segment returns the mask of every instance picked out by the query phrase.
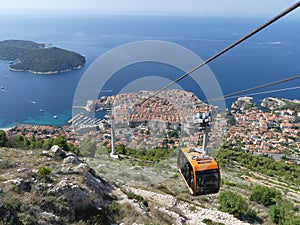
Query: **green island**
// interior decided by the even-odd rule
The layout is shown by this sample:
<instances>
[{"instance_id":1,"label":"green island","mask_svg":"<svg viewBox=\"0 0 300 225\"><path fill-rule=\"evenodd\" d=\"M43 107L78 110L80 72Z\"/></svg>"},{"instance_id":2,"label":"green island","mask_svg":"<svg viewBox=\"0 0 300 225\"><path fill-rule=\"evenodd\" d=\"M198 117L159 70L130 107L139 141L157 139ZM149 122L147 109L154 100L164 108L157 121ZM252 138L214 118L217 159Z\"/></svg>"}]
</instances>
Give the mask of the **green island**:
<instances>
[{"instance_id":1,"label":"green island","mask_svg":"<svg viewBox=\"0 0 300 225\"><path fill-rule=\"evenodd\" d=\"M8 69L15 71L27 71L32 73L41 74L54 74L63 72L67 72L73 70L82 68L86 62L85 57L75 52L63 49L56 47L52 47L48 44L43 44L25 40L5 40L0 42L0 59L5 60L10 60Z\"/></svg>"}]
</instances>

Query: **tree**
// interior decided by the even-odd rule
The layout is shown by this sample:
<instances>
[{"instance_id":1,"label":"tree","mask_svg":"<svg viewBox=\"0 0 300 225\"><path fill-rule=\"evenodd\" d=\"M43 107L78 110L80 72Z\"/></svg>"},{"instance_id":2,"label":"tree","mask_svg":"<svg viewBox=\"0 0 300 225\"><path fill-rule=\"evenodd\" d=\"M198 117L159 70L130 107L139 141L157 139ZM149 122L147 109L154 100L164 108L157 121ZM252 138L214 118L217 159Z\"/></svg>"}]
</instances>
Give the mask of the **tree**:
<instances>
[{"instance_id":1,"label":"tree","mask_svg":"<svg viewBox=\"0 0 300 225\"><path fill-rule=\"evenodd\" d=\"M9 147L16 148L23 148L24 146L24 137L20 135L16 135L18 136L12 136L14 137L10 138L9 143Z\"/></svg>"},{"instance_id":2,"label":"tree","mask_svg":"<svg viewBox=\"0 0 300 225\"><path fill-rule=\"evenodd\" d=\"M0 147L5 147L7 144L7 139L5 131L1 130L0 131Z\"/></svg>"},{"instance_id":3,"label":"tree","mask_svg":"<svg viewBox=\"0 0 300 225\"><path fill-rule=\"evenodd\" d=\"M121 145L116 147L118 148L116 149L118 153L120 153L124 155L126 155L126 149L125 145L121 144Z\"/></svg>"},{"instance_id":4,"label":"tree","mask_svg":"<svg viewBox=\"0 0 300 225\"><path fill-rule=\"evenodd\" d=\"M245 199L240 195L234 193L230 191L224 191L226 192L221 192L218 198L220 206L219 205L218 210L229 213L236 217L237 218L241 218L249 212L249 206Z\"/></svg>"},{"instance_id":5,"label":"tree","mask_svg":"<svg viewBox=\"0 0 300 225\"><path fill-rule=\"evenodd\" d=\"M300 223L300 218L299 216L295 216L295 211L293 205L289 203L285 202L279 202L279 203L270 207L269 215L272 222L276 223L278 225L299 225Z\"/></svg>"},{"instance_id":6,"label":"tree","mask_svg":"<svg viewBox=\"0 0 300 225\"><path fill-rule=\"evenodd\" d=\"M276 202L281 198L281 193L275 189L274 188L270 188L263 186L258 185L253 188L250 198L250 200L262 204L267 207L268 207L277 203Z\"/></svg>"},{"instance_id":7,"label":"tree","mask_svg":"<svg viewBox=\"0 0 300 225\"><path fill-rule=\"evenodd\" d=\"M85 156L90 157L94 157L95 154L97 149L96 144L97 143L88 138L87 138L83 140L80 145L79 148L80 153L84 155Z\"/></svg>"},{"instance_id":8,"label":"tree","mask_svg":"<svg viewBox=\"0 0 300 225\"><path fill-rule=\"evenodd\" d=\"M176 130L172 130L174 129L168 131L168 135L171 139L171 137L178 138L179 138L179 132Z\"/></svg>"},{"instance_id":9,"label":"tree","mask_svg":"<svg viewBox=\"0 0 300 225\"><path fill-rule=\"evenodd\" d=\"M59 136L53 140L53 145L57 145L61 148L66 151L69 151L69 147L67 141L67 139L63 136Z\"/></svg>"},{"instance_id":10,"label":"tree","mask_svg":"<svg viewBox=\"0 0 300 225\"><path fill-rule=\"evenodd\" d=\"M79 156L80 154L79 148L76 146L70 143L68 143L68 147L69 151L73 152L74 153Z\"/></svg>"},{"instance_id":11,"label":"tree","mask_svg":"<svg viewBox=\"0 0 300 225\"><path fill-rule=\"evenodd\" d=\"M53 145L53 141L51 139L47 139L43 142L42 146L42 150L43 149L49 150Z\"/></svg>"}]
</instances>

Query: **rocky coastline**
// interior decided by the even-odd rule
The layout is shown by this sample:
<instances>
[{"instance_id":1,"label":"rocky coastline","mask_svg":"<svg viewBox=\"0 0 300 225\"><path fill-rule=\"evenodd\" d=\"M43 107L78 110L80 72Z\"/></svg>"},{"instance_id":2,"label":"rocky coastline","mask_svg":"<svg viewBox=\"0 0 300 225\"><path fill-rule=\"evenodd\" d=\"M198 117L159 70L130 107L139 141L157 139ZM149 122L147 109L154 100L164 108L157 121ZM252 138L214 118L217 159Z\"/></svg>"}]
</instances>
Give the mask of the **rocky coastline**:
<instances>
[{"instance_id":1,"label":"rocky coastline","mask_svg":"<svg viewBox=\"0 0 300 225\"><path fill-rule=\"evenodd\" d=\"M80 65L75 67L74 67L71 69L60 70L52 71L48 71L44 72L40 71L28 70L17 69L11 68L9 65L8 69L11 71L18 72L27 72L40 75L51 75L56 74L69 72L74 70L78 70L82 68L84 66Z\"/></svg>"}]
</instances>

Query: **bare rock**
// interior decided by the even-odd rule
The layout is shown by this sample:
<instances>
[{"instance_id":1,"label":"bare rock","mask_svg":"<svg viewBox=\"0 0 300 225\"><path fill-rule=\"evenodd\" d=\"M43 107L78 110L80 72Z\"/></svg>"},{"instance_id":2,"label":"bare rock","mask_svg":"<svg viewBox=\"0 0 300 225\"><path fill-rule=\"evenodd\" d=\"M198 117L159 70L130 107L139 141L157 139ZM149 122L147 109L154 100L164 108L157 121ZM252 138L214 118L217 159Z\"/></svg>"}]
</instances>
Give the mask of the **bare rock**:
<instances>
[{"instance_id":1,"label":"bare rock","mask_svg":"<svg viewBox=\"0 0 300 225\"><path fill-rule=\"evenodd\" d=\"M66 158L66 152L65 152L57 145L53 145L50 150L51 153L56 157L62 159Z\"/></svg>"},{"instance_id":2,"label":"bare rock","mask_svg":"<svg viewBox=\"0 0 300 225\"><path fill-rule=\"evenodd\" d=\"M75 210L78 209L84 209L91 205L92 204L90 199L89 192L78 185L65 180L62 180L47 192L50 195L59 197L60 196L64 196L68 203L69 207Z\"/></svg>"},{"instance_id":3,"label":"bare rock","mask_svg":"<svg viewBox=\"0 0 300 225\"><path fill-rule=\"evenodd\" d=\"M30 170L26 168L21 168L16 170L18 171L16 172L21 173L28 172Z\"/></svg>"},{"instance_id":4,"label":"bare rock","mask_svg":"<svg viewBox=\"0 0 300 225\"><path fill-rule=\"evenodd\" d=\"M76 157L72 155L68 156L67 157L63 159L63 163L68 164L79 164L80 162L77 156Z\"/></svg>"},{"instance_id":5,"label":"bare rock","mask_svg":"<svg viewBox=\"0 0 300 225\"><path fill-rule=\"evenodd\" d=\"M4 184L13 184L15 185L17 190L28 192L32 191L31 190L31 182L28 180L26 180L22 178L16 178L16 179L5 181Z\"/></svg>"},{"instance_id":6,"label":"bare rock","mask_svg":"<svg viewBox=\"0 0 300 225\"><path fill-rule=\"evenodd\" d=\"M38 217L39 219L39 224L47 225L50 224L59 224L61 222L59 217L51 213L47 212L44 212L40 213Z\"/></svg>"},{"instance_id":7,"label":"bare rock","mask_svg":"<svg viewBox=\"0 0 300 225\"><path fill-rule=\"evenodd\" d=\"M80 163L77 167L76 165L76 170L81 172L84 173L88 172L90 170L90 166L86 163Z\"/></svg>"}]
</instances>

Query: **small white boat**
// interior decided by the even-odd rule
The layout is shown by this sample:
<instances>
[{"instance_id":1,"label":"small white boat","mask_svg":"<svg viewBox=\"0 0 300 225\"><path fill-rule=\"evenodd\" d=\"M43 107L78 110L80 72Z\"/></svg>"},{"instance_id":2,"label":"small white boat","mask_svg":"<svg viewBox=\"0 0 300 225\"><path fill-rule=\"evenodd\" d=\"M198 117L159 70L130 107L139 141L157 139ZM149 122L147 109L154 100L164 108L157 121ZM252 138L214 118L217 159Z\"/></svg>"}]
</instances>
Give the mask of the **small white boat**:
<instances>
[{"instance_id":1,"label":"small white boat","mask_svg":"<svg viewBox=\"0 0 300 225\"><path fill-rule=\"evenodd\" d=\"M54 115L53 118L56 119L59 117L56 115Z\"/></svg>"}]
</instances>

